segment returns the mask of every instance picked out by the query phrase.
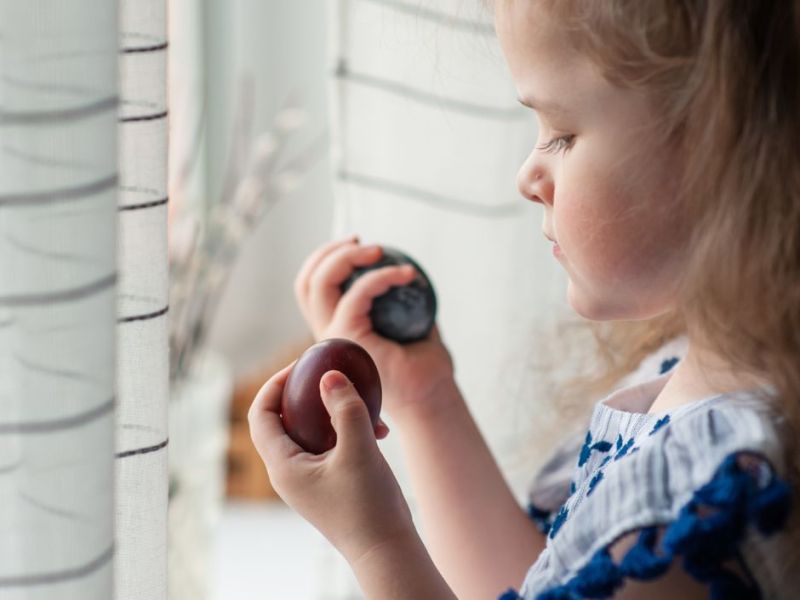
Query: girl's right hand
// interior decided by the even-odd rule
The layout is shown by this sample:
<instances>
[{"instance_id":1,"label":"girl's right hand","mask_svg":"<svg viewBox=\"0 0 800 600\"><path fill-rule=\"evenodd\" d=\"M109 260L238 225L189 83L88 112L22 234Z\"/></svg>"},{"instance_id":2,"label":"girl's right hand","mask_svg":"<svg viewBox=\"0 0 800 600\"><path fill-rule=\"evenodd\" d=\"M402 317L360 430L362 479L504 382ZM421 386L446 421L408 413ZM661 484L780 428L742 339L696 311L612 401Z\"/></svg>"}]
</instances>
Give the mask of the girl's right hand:
<instances>
[{"instance_id":1,"label":"girl's right hand","mask_svg":"<svg viewBox=\"0 0 800 600\"><path fill-rule=\"evenodd\" d=\"M411 266L387 266L367 272L358 278L344 295L339 288L357 266L367 266L377 261L383 255L380 246L361 246L353 237L328 243L315 250L306 260L295 278L294 289L299 307L316 341L337 337L349 339L359 344L367 350L375 362L381 377L383 405L391 417L418 404L435 402L438 390L442 390L454 379L454 367L450 353L443 343L436 324L426 339L407 344L401 344L377 334L373 329L369 315L373 299L387 292L390 287L407 284L413 280L416 272Z\"/></svg>"}]
</instances>

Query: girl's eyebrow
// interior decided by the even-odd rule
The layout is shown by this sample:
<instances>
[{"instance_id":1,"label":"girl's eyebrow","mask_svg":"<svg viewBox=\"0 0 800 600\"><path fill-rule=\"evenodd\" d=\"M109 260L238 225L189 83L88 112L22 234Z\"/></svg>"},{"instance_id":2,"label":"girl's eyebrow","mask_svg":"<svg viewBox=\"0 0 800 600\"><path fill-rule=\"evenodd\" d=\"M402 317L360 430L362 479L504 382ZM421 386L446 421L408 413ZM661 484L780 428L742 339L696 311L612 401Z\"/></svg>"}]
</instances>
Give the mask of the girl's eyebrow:
<instances>
[{"instance_id":1,"label":"girl's eyebrow","mask_svg":"<svg viewBox=\"0 0 800 600\"><path fill-rule=\"evenodd\" d=\"M519 97L518 100L522 105L532 109L540 113L555 115L559 115L568 112L566 108L557 102L551 101L538 100L531 97L527 98Z\"/></svg>"}]
</instances>

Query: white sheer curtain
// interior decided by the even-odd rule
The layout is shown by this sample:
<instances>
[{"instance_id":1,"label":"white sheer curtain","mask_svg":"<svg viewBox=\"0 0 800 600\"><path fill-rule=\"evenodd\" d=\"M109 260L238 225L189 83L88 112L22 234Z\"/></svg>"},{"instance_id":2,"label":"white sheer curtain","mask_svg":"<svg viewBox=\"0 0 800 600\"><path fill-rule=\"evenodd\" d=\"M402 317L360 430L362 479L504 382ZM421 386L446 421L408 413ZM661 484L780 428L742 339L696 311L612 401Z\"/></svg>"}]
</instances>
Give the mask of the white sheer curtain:
<instances>
[{"instance_id":1,"label":"white sheer curtain","mask_svg":"<svg viewBox=\"0 0 800 600\"><path fill-rule=\"evenodd\" d=\"M61 600L156 599L166 597L166 400L167 396L166 253L165 21L163 0L71 0L0 0L0 507L0 597L4 600L57 598Z\"/></svg>"},{"instance_id":2,"label":"white sheer curtain","mask_svg":"<svg viewBox=\"0 0 800 600\"><path fill-rule=\"evenodd\" d=\"M168 498L167 449L168 444L167 401L169 392L167 222L167 129L166 72L167 48L165 0L120 0L120 64L119 158L120 170L119 214L118 351L117 369L118 377L116 492L116 523L117 557L115 567L115 598L122 600L163 599L167 597L167 502Z\"/></svg>"},{"instance_id":3,"label":"white sheer curtain","mask_svg":"<svg viewBox=\"0 0 800 600\"><path fill-rule=\"evenodd\" d=\"M114 429L116 329L117 130L117 6L104 0L78 0L68 3L40 0L0 1L0 316L0 591L3 600L58 598L71 600L110 599L113 587L114 525Z\"/></svg>"},{"instance_id":4,"label":"white sheer curtain","mask_svg":"<svg viewBox=\"0 0 800 600\"><path fill-rule=\"evenodd\" d=\"M546 422L542 384L527 366L546 350L531 333L537 327L544 329L567 310L563 297L566 281L541 232L542 210L521 198L515 188L515 173L537 138L533 115L519 105L496 40L490 15L478 0L338 0L332 4L332 119L335 190L335 216L332 237L358 232L364 241L396 246L416 258L431 277L440 301L438 319L444 339L454 356L457 380L476 420L521 503L537 460L535 456L520 460L517 448L534 445ZM320 562L323 578L318 598L356 598L361 596L348 568L333 550L322 548ZM415 511L398 442L390 435L381 445Z\"/></svg>"}]
</instances>

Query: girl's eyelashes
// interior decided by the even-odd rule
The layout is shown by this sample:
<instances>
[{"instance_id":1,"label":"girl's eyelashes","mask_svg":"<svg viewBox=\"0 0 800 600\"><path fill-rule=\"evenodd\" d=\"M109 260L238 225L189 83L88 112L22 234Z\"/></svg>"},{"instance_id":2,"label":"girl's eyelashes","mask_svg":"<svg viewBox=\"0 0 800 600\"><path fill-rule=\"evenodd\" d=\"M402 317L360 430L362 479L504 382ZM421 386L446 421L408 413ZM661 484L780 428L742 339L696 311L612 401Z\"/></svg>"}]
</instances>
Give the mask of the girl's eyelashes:
<instances>
[{"instance_id":1,"label":"girl's eyelashes","mask_svg":"<svg viewBox=\"0 0 800 600\"><path fill-rule=\"evenodd\" d=\"M554 153L567 150L570 146L575 136L571 134L567 134L553 139L546 143L538 146L536 148L545 152Z\"/></svg>"}]
</instances>

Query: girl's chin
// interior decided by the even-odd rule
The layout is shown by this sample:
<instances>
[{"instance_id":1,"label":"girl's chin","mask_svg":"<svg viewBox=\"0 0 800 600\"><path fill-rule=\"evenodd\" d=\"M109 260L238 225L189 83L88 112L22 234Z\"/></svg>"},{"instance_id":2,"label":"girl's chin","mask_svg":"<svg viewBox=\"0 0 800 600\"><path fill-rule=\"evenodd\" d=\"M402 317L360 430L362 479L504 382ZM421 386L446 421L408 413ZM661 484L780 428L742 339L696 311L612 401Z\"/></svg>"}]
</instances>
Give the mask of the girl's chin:
<instances>
[{"instance_id":1,"label":"girl's chin","mask_svg":"<svg viewBox=\"0 0 800 600\"><path fill-rule=\"evenodd\" d=\"M567 291L567 300L573 311L585 319L593 321L633 321L653 319L669 311L674 309L674 305L657 303L645 304L626 304L624 300L615 302L609 299L603 300L586 294L582 288L573 282L569 277Z\"/></svg>"},{"instance_id":2,"label":"girl's chin","mask_svg":"<svg viewBox=\"0 0 800 600\"><path fill-rule=\"evenodd\" d=\"M588 296L569 277L567 289L567 300L572 309L580 316L586 319L594 321L604 321L625 319L627 317L618 315L618 307L609 306L608 304Z\"/></svg>"}]
</instances>

